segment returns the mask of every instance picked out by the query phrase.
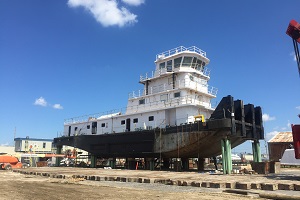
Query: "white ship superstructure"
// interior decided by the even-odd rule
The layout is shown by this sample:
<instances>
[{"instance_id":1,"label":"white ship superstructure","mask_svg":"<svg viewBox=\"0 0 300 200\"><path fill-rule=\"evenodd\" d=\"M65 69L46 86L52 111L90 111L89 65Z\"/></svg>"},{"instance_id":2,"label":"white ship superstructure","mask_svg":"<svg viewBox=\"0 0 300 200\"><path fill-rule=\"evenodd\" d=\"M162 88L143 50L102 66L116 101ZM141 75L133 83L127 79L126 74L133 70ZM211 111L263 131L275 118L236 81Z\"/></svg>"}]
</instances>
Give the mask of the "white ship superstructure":
<instances>
[{"instance_id":1,"label":"white ship superstructure","mask_svg":"<svg viewBox=\"0 0 300 200\"><path fill-rule=\"evenodd\" d=\"M85 135L95 135L116 133L137 131L153 129L157 127L163 127L174 126L194 122L202 117L206 119L209 118L214 109L211 104L211 100L216 97L217 89L208 85L210 77L210 72L207 67L209 60L206 56L205 52L194 46L187 48L181 46L159 54L157 54L155 62L156 68L152 73L140 77L140 83L144 85L143 90L133 92L129 94L128 103L125 113L117 112L72 118L65 121L64 132L64 136Z\"/></svg>"}]
</instances>

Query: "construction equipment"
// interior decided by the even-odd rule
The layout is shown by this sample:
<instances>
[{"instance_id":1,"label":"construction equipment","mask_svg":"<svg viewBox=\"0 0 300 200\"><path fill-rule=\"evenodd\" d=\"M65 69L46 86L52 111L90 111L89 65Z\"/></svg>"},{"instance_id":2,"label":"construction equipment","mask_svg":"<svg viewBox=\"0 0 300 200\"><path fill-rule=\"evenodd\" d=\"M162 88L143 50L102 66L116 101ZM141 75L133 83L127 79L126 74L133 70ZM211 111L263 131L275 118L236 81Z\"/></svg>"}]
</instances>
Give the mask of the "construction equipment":
<instances>
[{"instance_id":1,"label":"construction equipment","mask_svg":"<svg viewBox=\"0 0 300 200\"><path fill-rule=\"evenodd\" d=\"M299 42L300 44L300 24L294 20L291 20L287 29L286 34L288 35L292 38L295 52L296 59L298 67L299 74L300 76L300 55L298 45ZM293 140L294 144L295 157L296 159L300 159L300 126L299 124L297 125L292 125ZM300 119L300 113L298 116L299 116Z\"/></svg>"},{"instance_id":2,"label":"construction equipment","mask_svg":"<svg viewBox=\"0 0 300 200\"><path fill-rule=\"evenodd\" d=\"M300 43L300 24L294 20L291 20L287 29L286 34L290 36L292 38L295 52L296 59L298 67L299 74L300 76L300 57L298 45L297 43Z\"/></svg>"},{"instance_id":3,"label":"construction equipment","mask_svg":"<svg viewBox=\"0 0 300 200\"><path fill-rule=\"evenodd\" d=\"M19 162L18 158L15 157L10 155L0 155L0 169L4 169L9 170L15 168L23 168L27 167L27 164L22 164L24 163Z\"/></svg>"}]
</instances>

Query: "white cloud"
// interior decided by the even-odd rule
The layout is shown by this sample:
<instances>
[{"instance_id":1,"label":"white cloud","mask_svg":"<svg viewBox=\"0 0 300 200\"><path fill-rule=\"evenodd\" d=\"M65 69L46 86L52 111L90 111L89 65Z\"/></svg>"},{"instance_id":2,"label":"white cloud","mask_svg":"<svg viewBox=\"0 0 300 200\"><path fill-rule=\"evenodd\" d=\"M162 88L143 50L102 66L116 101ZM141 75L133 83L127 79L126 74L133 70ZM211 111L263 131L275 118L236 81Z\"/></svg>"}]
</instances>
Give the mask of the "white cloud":
<instances>
[{"instance_id":1,"label":"white cloud","mask_svg":"<svg viewBox=\"0 0 300 200\"><path fill-rule=\"evenodd\" d=\"M95 19L105 27L112 26L117 26L122 27L126 25L133 24L137 22L137 15L136 15L132 13L124 7L119 6L117 1L115 0L69 0L67 4L71 7L78 7L82 6L83 7L91 13ZM128 4L132 5L137 4L135 5L139 5L144 1L140 0L122 0Z\"/></svg>"},{"instance_id":2,"label":"white cloud","mask_svg":"<svg viewBox=\"0 0 300 200\"><path fill-rule=\"evenodd\" d=\"M63 109L63 107L59 104L54 104L53 107L55 109Z\"/></svg>"},{"instance_id":3,"label":"white cloud","mask_svg":"<svg viewBox=\"0 0 300 200\"><path fill-rule=\"evenodd\" d=\"M277 118L269 116L269 114L263 114L263 116L262 117L264 122L275 120Z\"/></svg>"},{"instance_id":4,"label":"white cloud","mask_svg":"<svg viewBox=\"0 0 300 200\"><path fill-rule=\"evenodd\" d=\"M295 108L300 110L300 106L298 106Z\"/></svg>"},{"instance_id":5,"label":"white cloud","mask_svg":"<svg viewBox=\"0 0 300 200\"><path fill-rule=\"evenodd\" d=\"M41 98L36 99L34 103L34 105L42 106L46 107L47 106L47 102L43 97L39 97Z\"/></svg>"},{"instance_id":6,"label":"white cloud","mask_svg":"<svg viewBox=\"0 0 300 200\"><path fill-rule=\"evenodd\" d=\"M266 134L266 141L268 141L273 138L273 137L279 133L278 131L273 131Z\"/></svg>"},{"instance_id":7,"label":"white cloud","mask_svg":"<svg viewBox=\"0 0 300 200\"><path fill-rule=\"evenodd\" d=\"M146 0L123 0L121 1L129 5L134 6L138 6L146 2L144 1Z\"/></svg>"},{"instance_id":8,"label":"white cloud","mask_svg":"<svg viewBox=\"0 0 300 200\"><path fill-rule=\"evenodd\" d=\"M288 129L291 129L291 124L289 120L288 121L287 125Z\"/></svg>"},{"instance_id":9,"label":"white cloud","mask_svg":"<svg viewBox=\"0 0 300 200\"><path fill-rule=\"evenodd\" d=\"M290 55L291 56L293 56L293 60L296 62L297 61L296 57L295 52L291 52Z\"/></svg>"},{"instance_id":10,"label":"white cloud","mask_svg":"<svg viewBox=\"0 0 300 200\"><path fill-rule=\"evenodd\" d=\"M37 99L36 99L34 103L34 105L46 107L48 106L52 106L52 108L57 109L63 109L63 106L59 104L54 104L53 106L46 101L45 98L41 97Z\"/></svg>"}]
</instances>

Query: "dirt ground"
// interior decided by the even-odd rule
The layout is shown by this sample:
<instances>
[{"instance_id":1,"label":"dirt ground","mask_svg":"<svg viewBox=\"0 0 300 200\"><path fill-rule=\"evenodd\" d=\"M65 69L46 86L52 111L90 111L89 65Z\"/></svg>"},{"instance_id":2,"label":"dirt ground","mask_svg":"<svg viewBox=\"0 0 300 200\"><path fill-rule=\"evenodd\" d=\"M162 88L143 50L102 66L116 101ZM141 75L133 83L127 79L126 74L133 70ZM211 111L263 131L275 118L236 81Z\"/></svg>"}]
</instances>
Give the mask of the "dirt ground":
<instances>
[{"instance_id":1,"label":"dirt ground","mask_svg":"<svg viewBox=\"0 0 300 200\"><path fill-rule=\"evenodd\" d=\"M0 198L2 200L8 200L12 199L17 200L24 200L31 199L29 200L42 199L46 200L61 199L200 199L209 200L213 199L218 200L223 200L228 199L235 200L257 199L261 199L261 198L250 196L246 196L234 194L222 193L222 190L214 189L206 189L186 187L170 186L152 183L148 184L114 182L104 181L86 181L88 180L81 181L74 179L59 179L30 175L26 175L9 171L4 171L0 170L0 183L1 187Z\"/></svg>"}]
</instances>

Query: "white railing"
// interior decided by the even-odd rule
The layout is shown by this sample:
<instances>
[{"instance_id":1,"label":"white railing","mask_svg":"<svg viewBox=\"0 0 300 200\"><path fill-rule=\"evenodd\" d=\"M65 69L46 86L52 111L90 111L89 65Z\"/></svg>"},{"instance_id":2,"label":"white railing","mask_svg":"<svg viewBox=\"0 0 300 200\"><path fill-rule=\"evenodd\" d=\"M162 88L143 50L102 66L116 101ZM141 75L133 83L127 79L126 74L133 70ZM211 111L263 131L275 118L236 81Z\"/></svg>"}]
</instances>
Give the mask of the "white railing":
<instances>
[{"instance_id":1,"label":"white railing","mask_svg":"<svg viewBox=\"0 0 300 200\"><path fill-rule=\"evenodd\" d=\"M191 95L188 95L176 98L172 98L165 101L161 101L147 102L144 104L129 106L125 108L117 109L95 114L86 115L65 119L64 123L65 125L69 124L78 123L85 123L95 121L101 119L101 116L107 115L111 115L111 117L122 116L121 112L122 113L128 114L132 114L137 112L143 110L143 112L152 110L170 107L174 107L174 106L190 104L202 106L213 109L217 106L217 103L208 102L204 102L198 99L193 98ZM121 113L118 115L112 115L110 114Z\"/></svg>"},{"instance_id":2,"label":"white railing","mask_svg":"<svg viewBox=\"0 0 300 200\"><path fill-rule=\"evenodd\" d=\"M211 103L209 102L204 102L194 98L190 95L186 95L186 96L175 98L169 99L165 101L159 101L149 102L144 104L129 106L127 108L126 114L130 114L135 113L142 110L143 112L146 111L157 109L161 109L164 108L177 106L182 105L191 104L196 105L203 106L207 108L212 108Z\"/></svg>"},{"instance_id":3,"label":"white railing","mask_svg":"<svg viewBox=\"0 0 300 200\"><path fill-rule=\"evenodd\" d=\"M87 122L90 121L94 121L98 119L99 119L104 116L108 116L117 113L121 114L120 115L126 111L126 108L122 108L120 109L116 109L100 113L91 114L87 115L80 116L67 119L64 120L64 124L81 123Z\"/></svg>"},{"instance_id":4,"label":"white railing","mask_svg":"<svg viewBox=\"0 0 300 200\"><path fill-rule=\"evenodd\" d=\"M140 75L140 82L147 81L145 80L150 79L158 77L163 74L166 74L167 72L168 71L164 68L165 69L160 69L150 72L152 73L147 73L143 76L144 75ZM198 67L194 69L198 71L199 72L204 76L210 77L210 72L211 70L209 68L205 67ZM181 68L174 68L173 72L180 72L180 69ZM183 70L187 68L183 67L182 66L181 70Z\"/></svg>"},{"instance_id":5,"label":"white railing","mask_svg":"<svg viewBox=\"0 0 300 200\"><path fill-rule=\"evenodd\" d=\"M182 79L175 82L175 89L183 89L185 88L192 89L199 92L206 94L210 94L211 95L216 96L217 94L218 89L215 87L207 85L197 82L186 79ZM148 94L154 94L167 91L168 90L173 90L173 85L171 84L165 84L167 83L156 86L150 87L148 89ZM139 91L134 91L130 93L129 94L129 99L142 97L147 95L145 90L137 90Z\"/></svg>"},{"instance_id":6,"label":"white railing","mask_svg":"<svg viewBox=\"0 0 300 200\"><path fill-rule=\"evenodd\" d=\"M202 56L206 57L206 52L202 50L195 46L187 47L187 48L183 46L178 46L180 47L177 47L173 49L166 51L156 55L156 60L159 60L164 58L175 54L178 53L186 51L194 52L200 54Z\"/></svg>"}]
</instances>

